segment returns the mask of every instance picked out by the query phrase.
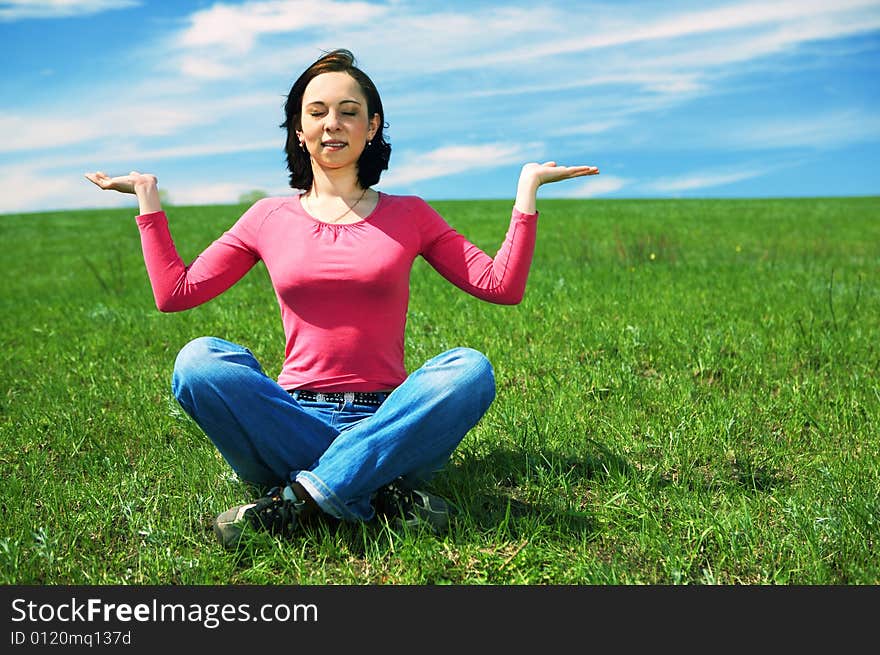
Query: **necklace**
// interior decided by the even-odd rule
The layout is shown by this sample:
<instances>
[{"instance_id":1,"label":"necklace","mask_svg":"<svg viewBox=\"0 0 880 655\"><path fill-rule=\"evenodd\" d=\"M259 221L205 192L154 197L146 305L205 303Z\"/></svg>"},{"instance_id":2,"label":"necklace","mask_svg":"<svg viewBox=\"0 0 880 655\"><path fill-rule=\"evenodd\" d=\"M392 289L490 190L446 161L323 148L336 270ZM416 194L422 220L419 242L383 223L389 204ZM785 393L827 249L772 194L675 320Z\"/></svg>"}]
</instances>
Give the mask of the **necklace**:
<instances>
[{"instance_id":1,"label":"necklace","mask_svg":"<svg viewBox=\"0 0 880 655\"><path fill-rule=\"evenodd\" d=\"M354 209L363 199L368 189L366 187L361 195L355 203L347 208L347 209L344 213L332 220L326 221L321 221L324 222L334 224L336 223L347 215L354 210ZM303 198L306 200L307 206L306 208L310 214L312 214L308 197L309 196L304 194Z\"/></svg>"}]
</instances>

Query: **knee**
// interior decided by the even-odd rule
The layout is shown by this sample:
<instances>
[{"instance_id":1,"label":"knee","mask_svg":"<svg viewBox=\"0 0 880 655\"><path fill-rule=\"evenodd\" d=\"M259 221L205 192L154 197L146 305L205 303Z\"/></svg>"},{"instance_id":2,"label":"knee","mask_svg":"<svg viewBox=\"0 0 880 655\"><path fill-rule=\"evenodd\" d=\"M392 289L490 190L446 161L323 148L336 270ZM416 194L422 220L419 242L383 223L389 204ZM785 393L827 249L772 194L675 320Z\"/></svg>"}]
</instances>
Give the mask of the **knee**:
<instances>
[{"instance_id":1,"label":"knee","mask_svg":"<svg viewBox=\"0 0 880 655\"><path fill-rule=\"evenodd\" d=\"M450 350L446 354L456 363L456 368L460 371L462 387L483 400L483 404L487 407L494 400L496 392L494 369L488 358L482 353L474 349L465 347L461 347Z\"/></svg>"},{"instance_id":2,"label":"knee","mask_svg":"<svg viewBox=\"0 0 880 655\"><path fill-rule=\"evenodd\" d=\"M175 360L172 378L172 391L179 400L183 390L187 387L192 385L196 379L210 374L211 369L215 366L219 359L218 355L222 354L227 349L223 348L227 343L220 339L213 337L206 336L197 338L187 343L179 352Z\"/></svg>"},{"instance_id":3,"label":"knee","mask_svg":"<svg viewBox=\"0 0 880 655\"><path fill-rule=\"evenodd\" d=\"M216 350L215 342L218 340L213 337L205 336L194 339L189 342L179 351L175 361L174 368L175 373L187 374L202 367L207 362L211 359Z\"/></svg>"},{"instance_id":4,"label":"knee","mask_svg":"<svg viewBox=\"0 0 880 655\"><path fill-rule=\"evenodd\" d=\"M490 361L484 354L474 349L465 347L459 347L449 351L459 364L461 368L475 382L490 383L494 389L494 370Z\"/></svg>"}]
</instances>

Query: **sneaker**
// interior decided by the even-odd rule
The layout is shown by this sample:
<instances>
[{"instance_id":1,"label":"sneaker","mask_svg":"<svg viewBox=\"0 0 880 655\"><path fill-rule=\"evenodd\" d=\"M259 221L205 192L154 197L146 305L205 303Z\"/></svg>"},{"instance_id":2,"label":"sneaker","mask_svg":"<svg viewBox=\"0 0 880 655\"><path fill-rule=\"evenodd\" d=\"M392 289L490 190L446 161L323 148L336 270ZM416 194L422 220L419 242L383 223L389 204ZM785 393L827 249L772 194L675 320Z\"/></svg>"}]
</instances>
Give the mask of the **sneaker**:
<instances>
[{"instance_id":1,"label":"sneaker","mask_svg":"<svg viewBox=\"0 0 880 655\"><path fill-rule=\"evenodd\" d=\"M447 501L440 497L418 489L412 488L399 478L378 490L375 497L375 509L377 515L394 519L394 525L399 528L417 529L423 526L428 528L436 534L441 534L447 530L449 521L449 505Z\"/></svg>"},{"instance_id":2,"label":"sneaker","mask_svg":"<svg viewBox=\"0 0 880 655\"><path fill-rule=\"evenodd\" d=\"M303 502L298 500L288 486L283 487L277 486L254 503L233 507L217 516L213 523L214 534L224 547L231 548L237 546L247 523L254 529L265 530L272 534L288 538L295 532L298 521L298 516L303 506Z\"/></svg>"}]
</instances>

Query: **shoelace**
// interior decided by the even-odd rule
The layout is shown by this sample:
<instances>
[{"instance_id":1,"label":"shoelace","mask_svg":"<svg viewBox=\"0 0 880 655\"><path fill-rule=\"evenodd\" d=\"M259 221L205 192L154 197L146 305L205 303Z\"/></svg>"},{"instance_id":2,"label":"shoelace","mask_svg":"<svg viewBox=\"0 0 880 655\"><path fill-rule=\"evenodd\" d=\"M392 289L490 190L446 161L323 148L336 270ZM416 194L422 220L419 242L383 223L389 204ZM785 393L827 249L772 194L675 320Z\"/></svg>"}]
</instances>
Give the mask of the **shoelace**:
<instances>
[{"instance_id":1,"label":"shoelace","mask_svg":"<svg viewBox=\"0 0 880 655\"><path fill-rule=\"evenodd\" d=\"M281 487L275 487L267 495L257 501L256 505L247 512L252 525L256 528L261 528L266 530L270 533L289 537L295 530L298 521L299 507L298 502L281 497Z\"/></svg>"},{"instance_id":2,"label":"shoelace","mask_svg":"<svg viewBox=\"0 0 880 655\"><path fill-rule=\"evenodd\" d=\"M394 481L379 490L376 497L375 508L377 513L386 516L394 515L405 517L412 512L414 504L413 496L411 491L400 486L398 482Z\"/></svg>"}]
</instances>

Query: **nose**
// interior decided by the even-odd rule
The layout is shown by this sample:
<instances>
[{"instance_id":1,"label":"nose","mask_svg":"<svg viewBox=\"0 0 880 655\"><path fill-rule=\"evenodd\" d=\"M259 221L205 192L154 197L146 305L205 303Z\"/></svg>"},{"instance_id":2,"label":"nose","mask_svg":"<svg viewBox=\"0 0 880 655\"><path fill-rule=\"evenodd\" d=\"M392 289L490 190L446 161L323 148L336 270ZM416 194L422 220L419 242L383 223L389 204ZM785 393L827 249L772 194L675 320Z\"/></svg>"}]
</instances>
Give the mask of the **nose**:
<instances>
[{"instance_id":1,"label":"nose","mask_svg":"<svg viewBox=\"0 0 880 655\"><path fill-rule=\"evenodd\" d=\"M329 110L325 118L324 125L324 129L327 131L334 131L339 130L341 121L338 113L334 110Z\"/></svg>"}]
</instances>

